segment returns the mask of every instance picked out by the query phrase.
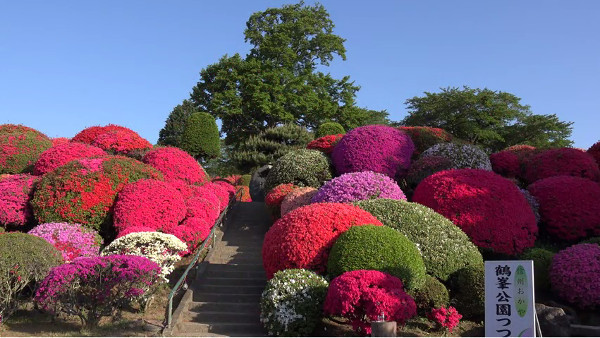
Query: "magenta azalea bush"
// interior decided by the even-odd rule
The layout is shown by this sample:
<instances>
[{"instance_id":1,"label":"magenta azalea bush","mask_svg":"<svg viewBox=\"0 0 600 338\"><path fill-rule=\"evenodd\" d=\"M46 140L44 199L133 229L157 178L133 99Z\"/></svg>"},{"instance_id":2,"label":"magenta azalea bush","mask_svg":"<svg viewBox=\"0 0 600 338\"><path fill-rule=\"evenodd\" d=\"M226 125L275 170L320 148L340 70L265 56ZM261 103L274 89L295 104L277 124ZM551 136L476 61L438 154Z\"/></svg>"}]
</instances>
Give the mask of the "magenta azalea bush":
<instances>
[{"instance_id":1,"label":"magenta azalea bush","mask_svg":"<svg viewBox=\"0 0 600 338\"><path fill-rule=\"evenodd\" d=\"M579 244L570 247L557 253L553 258L550 268L550 281L553 290L563 299L582 308L594 308L600 306L600 246L596 244Z\"/></svg>"},{"instance_id":2,"label":"magenta azalea bush","mask_svg":"<svg viewBox=\"0 0 600 338\"><path fill-rule=\"evenodd\" d=\"M100 246L102 245L102 238L97 232L84 226L79 224L59 223L47 223L36 226L27 233L43 238L60 251L66 263L70 262L79 257L95 257L99 255Z\"/></svg>"},{"instance_id":3,"label":"magenta azalea bush","mask_svg":"<svg viewBox=\"0 0 600 338\"><path fill-rule=\"evenodd\" d=\"M35 295L34 301L43 309L52 313L62 312L78 316L87 328L96 327L103 316L111 316L128 303L148 297L153 293L160 278L160 267L154 262L145 257L125 255L112 255L103 257L80 258L70 263L61 265L51 269L48 275L42 282Z\"/></svg>"},{"instance_id":4,"label":"magenta azalea bush","mask_svg":"<svg viewBox=\"0 0 600 338\"><path fill-rule=\"evenodd\" d=\"M392 178L401 177L407 172L410 166L411 157L415 148L414 143L408 135L398 129L381 125L369 125L356 128L348 132L338 143L331 154L333 163L338 173L342 174L353 172L371 171L384 174Z\"/></svg>"},{"instance_id":5,"label":"magenta azalea bush","mask_svg":"<svg viewBox=\"0 0 600 338\"><path fill-rule=\"evenodd\" d=\"M327 202L344 203L370 199L383 198L401 200L406 200L406 197L397 183L386 175L370 171L363 171L365 172L347 173L335 178L323 185L312 198L312 203Z\"/></svg>"},{"instance_id":6,"label":"magenta azalea bush","mask_svg":"<svg viewBox=\"0 0 600 338\"><path fill-rule=\"evenodd\" d=\"M6 177L0 181L0 226L5 226L7 225L19 227L26 225L33 218L33 213L29 202L32 198L35 186L40 178L27 174L18 174Z\"/></svg>"}]
</instances>

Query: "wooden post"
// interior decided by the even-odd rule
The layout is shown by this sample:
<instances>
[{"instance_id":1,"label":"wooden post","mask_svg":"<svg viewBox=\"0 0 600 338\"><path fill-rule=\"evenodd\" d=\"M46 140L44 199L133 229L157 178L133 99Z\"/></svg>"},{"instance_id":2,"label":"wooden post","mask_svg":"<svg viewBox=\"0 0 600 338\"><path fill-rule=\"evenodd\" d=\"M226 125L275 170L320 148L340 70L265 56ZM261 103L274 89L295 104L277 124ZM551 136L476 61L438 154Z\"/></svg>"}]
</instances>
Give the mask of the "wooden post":
<instances>
[{"instance_id":1,"label":"wooden post","mask_svg":"<svg viewBox=\"0 0 600 338\"><path fill-rule=\"evenodd\" d=\"M396 321L372 321L371 324L372 333L371 334L372 337L396 337L397 324Z\"/></svg>"}]
</instances>

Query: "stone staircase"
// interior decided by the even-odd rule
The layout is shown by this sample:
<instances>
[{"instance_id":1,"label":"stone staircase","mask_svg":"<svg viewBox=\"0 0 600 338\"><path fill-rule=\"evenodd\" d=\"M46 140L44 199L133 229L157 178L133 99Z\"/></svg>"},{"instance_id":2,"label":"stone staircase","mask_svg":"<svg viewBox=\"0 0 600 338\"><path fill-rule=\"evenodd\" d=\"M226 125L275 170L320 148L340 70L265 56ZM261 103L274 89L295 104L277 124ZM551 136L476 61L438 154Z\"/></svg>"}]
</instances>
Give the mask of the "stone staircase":
<instances>
[{"instance_id":1,"label":"stone staircase","mask_svg":"<svg viewBox=\"0 0 600 338\"><path fill-rule=\"evenodd\" d=\"M173 329L168 336L265 336L266 334L260 321L260 296L266 284L266 279L262 264L262 242L271 222L263 202L251 202L249 203L238 203L230 212L225 225L225 233L201 267L200 272L188 291L191 295L184 296L174 317Z\"/></svg>"}]
</instances>

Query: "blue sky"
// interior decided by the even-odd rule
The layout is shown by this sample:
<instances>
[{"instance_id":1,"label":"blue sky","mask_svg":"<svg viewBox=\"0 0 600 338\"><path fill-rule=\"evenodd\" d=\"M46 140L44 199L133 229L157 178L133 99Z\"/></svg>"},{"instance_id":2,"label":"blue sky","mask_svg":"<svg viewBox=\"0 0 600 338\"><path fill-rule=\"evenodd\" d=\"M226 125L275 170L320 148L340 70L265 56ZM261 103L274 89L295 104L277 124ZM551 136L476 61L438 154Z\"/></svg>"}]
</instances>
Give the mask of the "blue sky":
<instances>
[{"instance_id":1,"label":"blue sky","mask_svg":"<svg viewBox=\"0 0 600 338\"><path fill-rule=\"evenodd\" d=\"M124 1L38 1L0 1L0 123L19 123L35 128L52 137L71 137L85 127L113 123L129 127L154 144L171 109L185 99L199 78L199 71L225 54L246 54L250 47L242 40L245 23L252 13L294 2L257 0L187 1L130 0ZM537 114L557 114L560 119L574 122L572 138L576 147L587 148L599 140L600 100L600 1L388 1L322 0L336 26L334 32L346 39L347 61L335 58L329 70L337 79L348 74L361 88L357 96L358 105L372 109L387 109L392 120L400 120L407 114L404 103L407 98L437 91L442 87L465 85L514 93Z\"/></svg>"}]
</instances>

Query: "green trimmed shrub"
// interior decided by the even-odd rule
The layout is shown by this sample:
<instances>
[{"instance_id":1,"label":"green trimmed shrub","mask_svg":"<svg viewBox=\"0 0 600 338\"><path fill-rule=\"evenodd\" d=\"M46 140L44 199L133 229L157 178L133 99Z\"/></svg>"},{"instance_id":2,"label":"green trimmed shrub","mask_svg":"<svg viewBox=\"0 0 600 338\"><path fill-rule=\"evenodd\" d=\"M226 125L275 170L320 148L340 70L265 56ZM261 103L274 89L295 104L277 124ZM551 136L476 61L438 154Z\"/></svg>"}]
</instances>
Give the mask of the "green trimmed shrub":
<instances>
[{"instance_id":1,"label":"green trimmed shrub","mask_svg":"<svg viewBox=\"0 0 600 338\"><path fill-rule=\"evenodd\" d=\"M549 250L541 248L531 248L524 252L521 256L522 260L534 260L534 278L535 286L536 290L549 291L551 286L550 281L549 273L551 264L555 253Z\"/></svg>"},{"instance_id":2,"label":"green trimmed shrub","mask_svg":"<svg viewBox=\"0 0 600 338\"><path fill-rule=\"evenodd\" d=\"M240 182L239 184L243 186L249 186L252 176L253 175L247 174L241 176Z\"/></svg>"},{"instance_id":3,"label":"green trimmed shrub","mask_svg":"<svg viewBox=\"0 0 600 338\"><path fill-rule=\"evenodd\" d=\"M445 285L441 283L438 279L430 275L426 275L425 284L418 290L410 292L416 304L419 315L424 316L433 308L448 307L450 300L449 293Z\"/></svg>"},{"instance_id":4,"label":"green trimmed shrub","mask_svg":"<svg viewBox=\"0 0 600 338\"><path fill-rule=\"evenodd\" d=\"M443 281L447 280L450 274L466 266L483 265L483 259L477 248L463 231L442 215L427 207L417 203L413 203L402 200L382 199L358 201L354 204L369 212L378 219L386 226L398 230L415 243L421 252L427 273Z\"/></svg>"},{"instance_id":5,"label":"green trimmed shrub","mask_svg":"<svg viewBox=\"0 0 600 338\"><path fill-rule=\"evenodd\" d=\"M371 225L354 226L340 235L330 251L328 263L328 273L332 278L340 275L345 272L357 270L375 270L388 273L401 279L406 288L410 290L420 289L425 282L425 266L418 249L406 236L391 228Z\"/></svg>"},{"instance_id":6,"label":"green trimmed shrub","mask_svg":"<svg viewBox=\"0 0 600 338\"><path fill-rule=\"evenodd\" d=\"M201 112L197 112L190 115L186 121L181 140L181 148L186 151L192 156L197 159L206 160L220 156L220 137L218 127L214 117L207 113Z\"/></svg>"},{"instance_id":7,"label":"green trimmed shrub","mask_svg":"<svg viewBox=\"0 0 600 338\"><path fill-rule=\"evenodd\" d=\"M10 316L18 307L20 302L23 301L21 292L29 286L33 286L44 279L52 267L60 265L63 262L61 253L52 245L42 238L32 235L23 233L13 232L13 233L0 233L0 317L3 321Z\"/></svg>"},{"instance_id":8,"label":"green trimmed shrub","mask_svg":"<svg viewBox=\"0 0 600 338\"><path fill-rule=\"evenodd\" d=\"M484 267L483 266L470 266L459 270L452 274L449 280L450 285L451 303L465 319L473 319L477 320L483 318L485 309L485 288Z\"/></svg>"},{"instance_id":9,"label":"green trimmed shrub","mask_svg":"<svg viewBox=\"0 0 600 338\"><path fill-rule=\"evenodd\" d=\"M344 134L346 133L342 125L336 122L325 122L318 127L317 130L315 134L315 138L318 138L329 135Z\"/></svg>"},{"instance_id":10,"label":"green trimmed shrub","mask_svg":"<svg viewBox=\"0 0 600 338\"><path fill-rule=\"evenodd\" d=\"M33 171L34 165L41 154L52 146L52 141L44 134L34 129L20 125L4 124L0 126L0 174L6 174L29 173Z\"/></svg>"},{"instance_id":11,"label":"green trimmed shrub","mask_svg":"<svg viewBox=\"0 0 600 338\"><path fill-rule=\"evenodd\" d=\"M261 298L261 311L260 320L270 335L285 336L312 336L315 328L320 322L322 315L322 308L327 292L329 284L325 279L314 272L303 269L289 269L280 271L274 274L273 278L269 280Z\"/></svg>"},{"instance_id":12,"label":"green trimmed shrub","mask_svg":"<svg viewBox=\"0 0 600 338\"><path fill-rule=\"evenodd\" d=\"M326 155L319 151L306 149L298 149L290 152L277 160L267 175L264 188L267 193L279 184L292 183L297 186L303 187L308 186L318 188L322 186L324 182L333 178L333 168L330 160Z\"/></svg>"}]
</instances>

